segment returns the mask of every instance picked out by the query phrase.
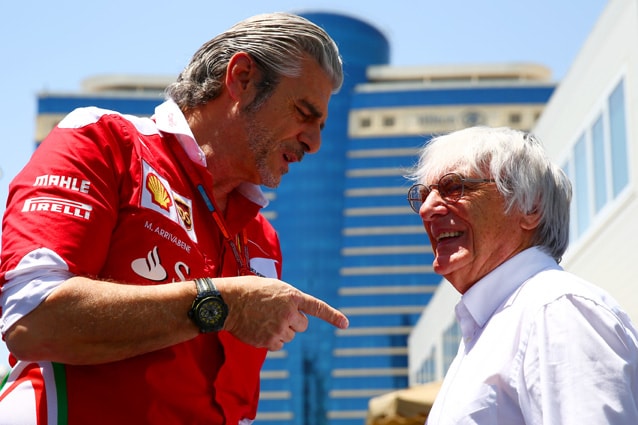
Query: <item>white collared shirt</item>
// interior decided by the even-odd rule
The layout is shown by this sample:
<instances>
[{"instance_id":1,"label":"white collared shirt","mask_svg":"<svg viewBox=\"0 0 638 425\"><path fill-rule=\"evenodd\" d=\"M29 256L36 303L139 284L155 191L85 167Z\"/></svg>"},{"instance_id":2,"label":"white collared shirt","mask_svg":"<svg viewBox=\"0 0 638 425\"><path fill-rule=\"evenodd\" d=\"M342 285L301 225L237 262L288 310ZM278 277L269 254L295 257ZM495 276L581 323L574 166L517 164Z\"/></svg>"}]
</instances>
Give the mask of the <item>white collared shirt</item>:
<instances>
[{"instance_id":1,"label":"white collared shirt","mask_svg":"<svg viewBox=\"0 0 638 425\"><path fill-rule=\"evenodd\" d=\"M628 317L611 297L600 289L565 271L549 256L537 248L529 248L498 267L470 288L455 308L463 339L428 418L428 425L467 424L498 425L539 424L638 424L638 333Z\"/></svg>"}]
</instances>

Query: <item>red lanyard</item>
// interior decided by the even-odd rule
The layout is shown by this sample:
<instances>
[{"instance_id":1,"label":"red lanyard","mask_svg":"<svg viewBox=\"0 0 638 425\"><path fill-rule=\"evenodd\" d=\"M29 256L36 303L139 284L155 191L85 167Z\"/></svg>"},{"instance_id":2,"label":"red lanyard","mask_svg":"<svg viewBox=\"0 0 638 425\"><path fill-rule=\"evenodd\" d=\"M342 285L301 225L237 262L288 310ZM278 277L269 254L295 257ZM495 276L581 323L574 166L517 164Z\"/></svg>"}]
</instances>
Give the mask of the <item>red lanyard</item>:
<instances>
[{"instance_id":1,"label":"red lanyard","mask_svg":"<svg viewBox=\"0 0 638 425\"><path fill-rule=\"evenodd\" d=\"M208 208L213 218L217 224L226 242L230 247L235 258L238 268L238 275L242 276L254 274L250 267L250 256L249 256L247 235L244 228L235 238L231 237L227 230L224 222L202 184L198 184L197 188L201 196ZM239 250L243 251L241 254Z\"/></svg>"},{"instance_id":2,"label":"red lanyard","mask_svg":"<svg viewBox=\"0 0 638 425\"><path fill-rule=\"evenodd\" d=\"M231 249L238 267L237 274L240 276L256 274L250 269L250 260L246 230L242 229L240 233L232 238L226 227L223 219L217 210L211 198L202 184L198 182L197 189L223 236L225 241ZM169 140L168 143L172 151L178 158L178 163L182 169L190 178L191 182L195 176L201 177L193 165L191 160L177 140L173 141ZM188 170L184 170L183 165L187 166Z\"/></svg>"}]
</instances>

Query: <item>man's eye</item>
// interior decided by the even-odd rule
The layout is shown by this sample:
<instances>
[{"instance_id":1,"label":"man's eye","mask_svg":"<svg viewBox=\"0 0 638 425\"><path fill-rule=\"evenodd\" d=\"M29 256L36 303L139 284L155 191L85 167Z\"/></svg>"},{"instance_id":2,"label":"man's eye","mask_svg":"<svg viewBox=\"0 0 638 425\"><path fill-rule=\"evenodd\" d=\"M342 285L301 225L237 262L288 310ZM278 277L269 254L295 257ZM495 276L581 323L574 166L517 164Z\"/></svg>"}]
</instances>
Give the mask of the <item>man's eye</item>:
<instances>
[{"instance_id":1,"label":"man's eye","mask_svg":"<svg viewBox=\"0 0 638 425\"><path fill-rule=\"evenodd\" d=\"M311 118L311 115L302 109L298 107L297 106L297 111L301 117L305 120L307 120Z\"/></svg>"},{"instance_id":2,"label":"man's eye","mask_svg":"<svg viewBox=\"0 0 638 425\"><path fill-rule=\"evenodd\" d=\"M463 185L459 183L455 182L446 182L445 184L441 185L440 190L447 195L450 195L459 193L462 191Z\"/></svg>"}]
</instances>

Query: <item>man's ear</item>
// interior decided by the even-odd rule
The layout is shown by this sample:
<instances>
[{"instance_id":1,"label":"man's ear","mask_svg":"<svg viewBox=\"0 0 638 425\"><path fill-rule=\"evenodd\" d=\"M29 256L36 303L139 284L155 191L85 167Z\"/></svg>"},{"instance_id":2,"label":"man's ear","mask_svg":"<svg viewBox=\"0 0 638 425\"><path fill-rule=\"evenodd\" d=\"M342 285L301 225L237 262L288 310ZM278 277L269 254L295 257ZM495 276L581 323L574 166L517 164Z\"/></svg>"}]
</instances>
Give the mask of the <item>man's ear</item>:
<instances>
[{"instance_id":1,"label":"man's ear","mask_svg":"<svg viewBox=\"0 0 638 425\"><path fill-rule=\"evenodd\" d=\"M527 230L532 230L536 228L539 224L541 219L541 215L537 206L532 211L525 213L521 214L520 224L522 229Z\"/></svg>"},{"instance_id":2,"label":"man's ear","mask_svg":"<svg viewBox=\"0 0 638 425\"><path fill-rule=\"evenodd\" d=\"M233 99L241 101L241 100L248 101L255 95L251 92L254 88L257 77L258 70L254 61L248 53L244 52L238 52L231 57L227 66L227 70L225 79L225 83L229 94Z\"/></svg>"}]
</instances>

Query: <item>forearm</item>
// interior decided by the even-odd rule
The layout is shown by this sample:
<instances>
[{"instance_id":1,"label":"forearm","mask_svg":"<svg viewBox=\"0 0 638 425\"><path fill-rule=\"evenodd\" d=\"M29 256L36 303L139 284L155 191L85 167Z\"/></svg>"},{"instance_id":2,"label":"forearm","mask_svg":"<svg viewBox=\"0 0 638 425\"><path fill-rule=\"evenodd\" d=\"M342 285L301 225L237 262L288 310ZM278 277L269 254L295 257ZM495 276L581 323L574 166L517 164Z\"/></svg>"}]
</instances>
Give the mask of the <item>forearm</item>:
<instances>
[{"instance_id":1,"label":"forearm","mask_svg":"<svg viewBox=\"0 0 638 425\"><path fill-rule=\"evenodd\" d=\"M71 364L94 364L119 360L164 348L194 338L199 332L186 314L195 296L194 282L181 282L163 285L141 286L94 281L86 278L75 277L68 280L57 289L36 309L21 319L6 332L5 339L10 350L16 357L26 360L45 360Z\"/></svg>"},{"instance_id":2,"label":"forearm","mask_svg":"<svg viewBox=\"0 0 638 425\"><path fill-rule=\"evenodd\" d=\"M148 286L130 285L96 281L80 277L74 277L67 280L53 292L35 309L17 321L5 334L5 340L11 352L19 359L33 361L43 360L71 364L95 364L120 360L168 347L196 337L200 331L187 315L196 296L196 288L193 281ZM309 323L305 314L310 314L341 328L348 327L347 317L324 302L306 294L281 280L252 276L214 278L216 285L230 308L224 329L247 344L277 351L297 333L305 331Z\"/></svg>"}]
</instances>

